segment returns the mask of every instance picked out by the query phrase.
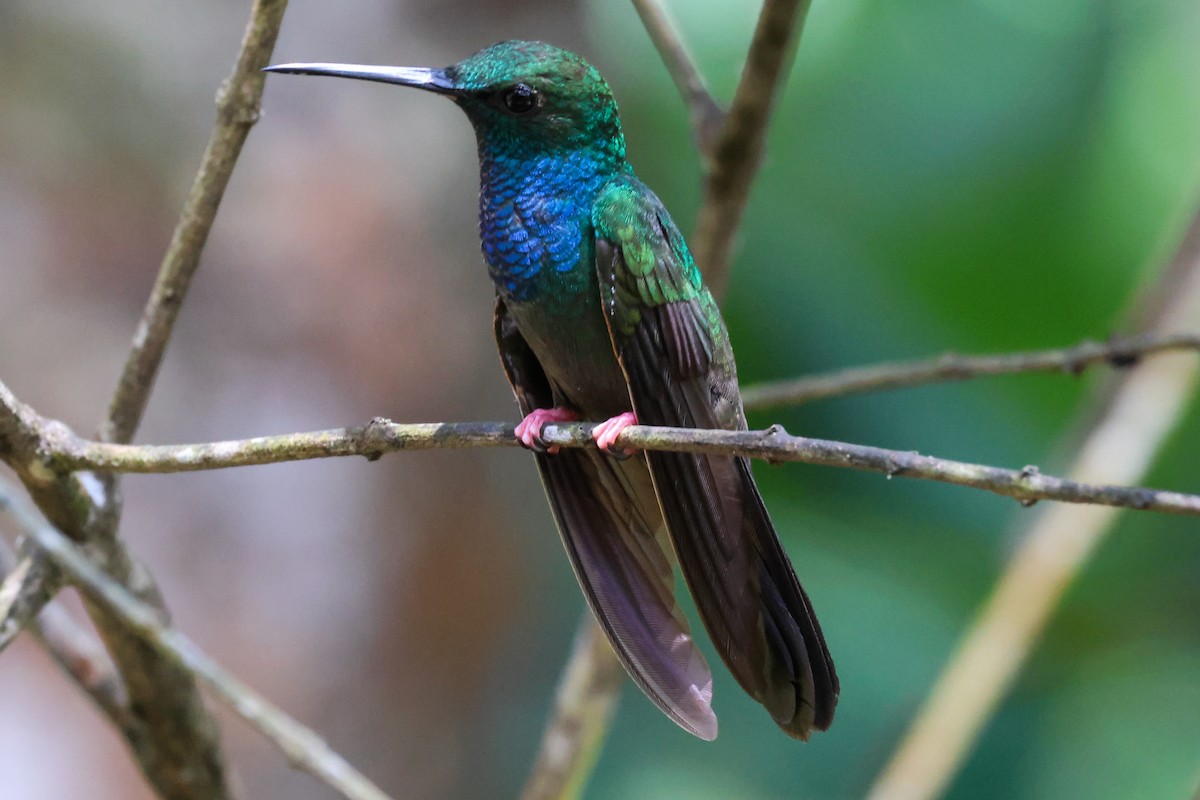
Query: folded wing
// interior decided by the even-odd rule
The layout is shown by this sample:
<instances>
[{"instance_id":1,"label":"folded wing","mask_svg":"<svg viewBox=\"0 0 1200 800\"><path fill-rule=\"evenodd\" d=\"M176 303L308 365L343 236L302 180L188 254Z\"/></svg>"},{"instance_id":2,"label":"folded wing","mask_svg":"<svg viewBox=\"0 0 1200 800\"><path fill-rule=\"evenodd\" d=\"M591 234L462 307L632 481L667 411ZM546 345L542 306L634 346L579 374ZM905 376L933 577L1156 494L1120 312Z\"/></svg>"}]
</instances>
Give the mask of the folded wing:
<instances>
[{"instance_id":1,"label":"folded wing","mask_svg":"<svg viewBox=\"0 0 1200 800\"><path fill-rule=\"evenodd\" d=\"M801 739L831 723L838 694L838 681L816 617L779 542L745 458L648 451L646 456L666 525L686 581L718 652L744 689L767 708L775 721L788 733ZM733 358L722 319L679 233L658 199L635 179L627 178L610 187L594 211L597 274L613 347L627 379L634 410L642 424L698 428L745 429Z\"/></svg>"},{"instance_id":2,"label":"folded wing","mask_svg":"<svg viewBox=\"0 0 1200 800\"><path fill-rule=\"evenodd\" d=\"M710 670L695 643L673 593L674 576L662 542L654 535L662 520L655 514L646 514L635 499L639 482L648 482L644 465L637 461L621 462L595 451L568 449L554 455L538 454L535 459L566 550L591 609L626 670L648 697L679 725L702 739L715 739L718 722L711 708L712 679ZM523 413L554 405L549 381L498 297L494 329L504 366Z\"/></svg>"}]
</instances>

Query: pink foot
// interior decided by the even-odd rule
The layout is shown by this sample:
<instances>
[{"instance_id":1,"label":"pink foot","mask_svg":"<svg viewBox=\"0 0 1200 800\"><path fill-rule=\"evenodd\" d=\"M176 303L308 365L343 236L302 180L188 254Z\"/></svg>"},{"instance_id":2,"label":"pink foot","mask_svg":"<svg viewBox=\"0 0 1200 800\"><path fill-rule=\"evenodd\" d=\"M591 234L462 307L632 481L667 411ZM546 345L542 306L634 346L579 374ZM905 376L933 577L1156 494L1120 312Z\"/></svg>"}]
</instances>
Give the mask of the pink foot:
<instances>
[{"instance_id":1,"label":"pink foot","mask_svg":"<svg viewBox=\"0 0 1200 800\"><path fill-rule=\"evenodd\" d=\"M560 449L558 445L552 445L546 446L541 439L542 427L548 423L578 421L578 415L569 409L558 407L546 409L534 409L516 426L514 433L524 446L537 452L557 453Z\"/></svg>"},{"instance_id":2,"label":"pink foot","mask_svg":"<svg viewBox=\"0 0 1200 800\"><path fill-rule=\"evenodd\" d=\"M638 421L634 412L625 412L596 426L592 431L592 436L599 448L603 451L615 455L611 449L616 440L623 430L632 425L637 425ZM627 456L632 455L635 451L631 449L624 449L623 454Z\"/></svg>"}]
</instances>

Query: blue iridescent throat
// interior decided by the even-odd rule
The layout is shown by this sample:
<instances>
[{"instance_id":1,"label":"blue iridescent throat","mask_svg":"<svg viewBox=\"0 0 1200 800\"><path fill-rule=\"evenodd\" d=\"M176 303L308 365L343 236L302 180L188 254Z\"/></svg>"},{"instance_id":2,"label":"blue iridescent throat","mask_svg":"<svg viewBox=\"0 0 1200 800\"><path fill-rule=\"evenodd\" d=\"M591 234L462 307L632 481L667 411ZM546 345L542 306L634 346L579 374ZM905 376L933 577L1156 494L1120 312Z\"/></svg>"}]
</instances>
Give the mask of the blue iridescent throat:
<instances>
[{"instance_id":1,"label":"blue iridescent throat","mask_svg":"<svg viewBox=\"0 0 1200 800\"><path fill-rule=\"evenodd\" d=\"M611 177L629 169L622 158L617 164L605 154L581 149L548 153L524 153L518 156L495 154L481 141L480 233L482 250L497 289L508 299L521 302L533 299L545 284L548 273L567 273L591 257L591 212L598 192Z\"/></svg>"}]
</instances>

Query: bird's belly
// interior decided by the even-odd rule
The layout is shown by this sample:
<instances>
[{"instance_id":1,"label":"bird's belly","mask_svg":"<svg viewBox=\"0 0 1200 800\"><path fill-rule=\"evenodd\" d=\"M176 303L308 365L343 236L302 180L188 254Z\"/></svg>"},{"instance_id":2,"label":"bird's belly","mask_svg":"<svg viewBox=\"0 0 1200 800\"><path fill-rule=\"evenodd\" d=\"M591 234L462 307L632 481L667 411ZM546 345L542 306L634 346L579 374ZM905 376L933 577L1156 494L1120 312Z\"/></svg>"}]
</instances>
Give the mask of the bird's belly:
<instances>
[{"instance_id":1,"label":"bird's belly","mask_svg":"<svg viewBox=\"0 0 1200 800\"><path fill-rule=\"evenodd\" d=\"M586 418L600 421L632 409L625 379L613 350L596 291L579 294L571 301L561 300L549 309L544 302L506 303L521 333L533 351L557 394Z\"/></svg>"}]
</instances>

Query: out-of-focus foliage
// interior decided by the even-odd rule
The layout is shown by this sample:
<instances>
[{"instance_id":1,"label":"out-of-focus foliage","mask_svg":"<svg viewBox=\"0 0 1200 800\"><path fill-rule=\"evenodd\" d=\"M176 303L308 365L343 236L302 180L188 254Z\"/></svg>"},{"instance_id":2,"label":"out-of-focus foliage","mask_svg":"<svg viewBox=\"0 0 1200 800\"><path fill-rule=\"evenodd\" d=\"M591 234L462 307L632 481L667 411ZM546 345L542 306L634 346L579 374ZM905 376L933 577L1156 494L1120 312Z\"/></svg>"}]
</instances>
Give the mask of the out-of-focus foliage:
<instances>
[{"instance_id":1,"label":"out-of-focus foliage","mask_svg":"<svg viewBox=\"0 0 1200 800\"><path fill-rule=\"evenodd\" d=\"M1200 7L1191 0L912 0L816 0L755 188L726 308L744 383L893 358L1064 345L1117 332L1131 296L1170 252L1200 193ZM180 625L225 663L323 734L397 797L495 798L515 794L533 754L582 603L525 453L480 451L397 455L376 464L325 462L200 475L130 478L127 534L159 574ZM470 129L450 103L392 87L272 76L263 121L250 139L151 407L144 442L211 439L361 422L377 413L408 421L516 417L490 343L490 291L473 238L475 170ZM236 49L245 5L11 0L0 6L0 378L40 410L86 430L98 420L211 119L211 98ZM976 491L811 467L755 468L796 567L817 608L843 681L835 726L803 746L785 737L723 671L716 679L721 738L708 745L683 734L630 689L588 795L595 798L859 797L883 763L1034 511ZM1194 520L1129 513L1066 598L1043 643L950 792L958 798L1181 798L1195 779L1200 736L1200 528ZM545 38L583 52L605 72L621 104L633 162L686 228L698 205L698 167L680 100L626 4L291 2L278 59L443 65L499 38ZM1068 433L1097 377L1028 376L904 391L753 415L803 433L994 464L1060 470L1069 462ZM0 658L0 769L7 796L146 797L115 740L33 646L23 642ZM757 9L749 0L675 0L669 5L719 96L730 97ZM232 760L253 797L329 797L235 721L225 726ZM1146 482L1187 491L1199 490L1200 411L1191 411Z\"/></svg>"}]
</instances>

